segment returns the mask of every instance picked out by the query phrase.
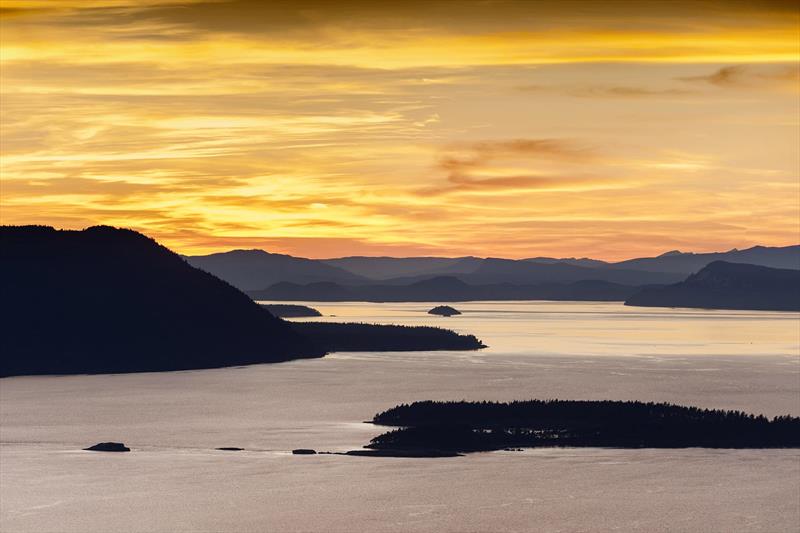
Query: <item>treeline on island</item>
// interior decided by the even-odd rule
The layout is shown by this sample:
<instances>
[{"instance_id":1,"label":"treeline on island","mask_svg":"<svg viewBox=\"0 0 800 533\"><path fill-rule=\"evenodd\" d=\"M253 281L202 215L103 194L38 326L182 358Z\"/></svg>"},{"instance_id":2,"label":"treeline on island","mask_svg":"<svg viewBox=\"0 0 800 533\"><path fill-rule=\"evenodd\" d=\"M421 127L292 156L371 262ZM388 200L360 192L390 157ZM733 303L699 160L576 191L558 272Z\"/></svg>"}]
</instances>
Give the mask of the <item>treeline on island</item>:
<instances>
[{"instance_id":1,"label":"treeline on island","mask_svg":"<svg viewBox=\"0 0 800 533\"><path fill-rule=\"evenodd\" d=\"M647 403L636 401L596 401L530 400L506 403L486 402L446 402L424 401L401 405L375 415L372 423L400 428L375 437L367 447L376 450L433 450L445 452L473 452L512 448L564 446L575 447L662 448L705 447L714 448L749 448L800 447L800 417L781 416L770 419L737 411L712 410L662 403Z\"/></svg>"},{"instance_id":2,"label":"treeline on island","mask_svg":"<svg viewBox=\"0 0 800 533\"><path fill-rule=\"evenodd\" d=\"M450 330L440 328L423 326L383 325L356 323L294 322L290 325L295 331L311 339L329 351L416 351L439 350L474 350L484 348L484 344L473 335L459 334Z\"/></svg>"}]
</instances>

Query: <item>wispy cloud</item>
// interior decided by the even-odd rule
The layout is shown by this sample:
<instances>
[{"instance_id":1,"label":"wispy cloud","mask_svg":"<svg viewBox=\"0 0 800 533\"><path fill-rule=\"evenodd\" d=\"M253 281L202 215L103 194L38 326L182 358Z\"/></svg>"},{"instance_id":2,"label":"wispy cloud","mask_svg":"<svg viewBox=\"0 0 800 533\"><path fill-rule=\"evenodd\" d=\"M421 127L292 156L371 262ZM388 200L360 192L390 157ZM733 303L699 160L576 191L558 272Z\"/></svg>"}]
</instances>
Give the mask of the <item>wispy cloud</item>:
<instances>
[{"instance_id":1,"label":"wispy cloud","mask_svg":"<svg viewBox=\"0 0 800 533\"><path fill-rule=\"evenodd\" d=\"M182 252L201 252L246 245L311 256L369 253L430 253L527 256L588 254L621 257L673 248L687 234L707 248L741 246L744 242L785 243L796 240L800 167L797 162L798 129L796 5L785 2L676 2L582 1L497 1L430 2L205 0L3 0L0 40L0 221L4 223L49 223L71 228L106 222L143 230Z\"/></svg>"},{"instance_id":2,"label":"wispy cloud","mask_svg":"<svg viewBox=\"0 0 800 533\"><path fill-rule=\"evenodd\" d=\"M650 97L671 98L697 94L697 91L677 88L651 88L631 86L587 86L565 87L541 85L524 85L517 88L521 91L531 93L542 93L559 94L583 98L643 98Z\"/></svg>"},{"instance_id":3,"label":"wispy cloud","mask_svg":"<svg viewBox=\"0 0 800 533\"><path fill-rule=\"evenodd\" d=\"M454 193L527 190L568 188L587 183L592 180L585 176L555 176L541 173L541 169L547 161L586 163L598 157L594 151L573 141L558 139L512 139L506 140L483 141L450 145L439 159L438 168L447 173L446 183L420 188L417 193L426 196ZM524 168L527 172L519 173Z\"/></svg>"},{"instance_id":4,"label":"wispy cloud","mask_svg":"<svg viewBox=\"0 0 800 533\"><path fill-rule=\"evenodd\" d=\"M723 67L707 75L681 77L682 81L706 83L725 88L749 88L763 86L791 86L795 89L800 89L800 65L793 65L762 66L744 65L736 65Z\"/></svg>"}]
</instances>

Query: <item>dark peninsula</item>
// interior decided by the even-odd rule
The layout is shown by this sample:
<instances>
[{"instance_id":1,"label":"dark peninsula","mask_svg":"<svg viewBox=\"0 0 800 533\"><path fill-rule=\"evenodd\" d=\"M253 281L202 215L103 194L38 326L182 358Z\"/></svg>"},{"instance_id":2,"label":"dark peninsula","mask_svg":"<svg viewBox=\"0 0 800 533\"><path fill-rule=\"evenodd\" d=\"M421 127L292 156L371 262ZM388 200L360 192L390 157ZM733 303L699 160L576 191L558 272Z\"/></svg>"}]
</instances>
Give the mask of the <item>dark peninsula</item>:
<instances>
[{"instance_id":1,"label":"dark peninsula","mask_svg":"<svg viewBox=\"0 0 800 533\"><path fill-rule=\"evenodd\" d=\"M445 350L475 350L485 348L484 344L473 335L464 335L442 328L421 326L383 325L356 323L294 322L290 324L294 330L312 339L332 352L343 351L422 351Z\"/></svg>"},{"instance_id":2,"label":"dark peninsula","mask_svg":"<svg viewBox=\"0 0 800 533\"><path fill-rule=\"evenodd\" d=\"M737 411L710 410L662 403L646 403L635 401L591 401L531 400L506 403L482 402L443 402L425 401L401 405L376 415L373 420L374 424L401 427L374 438L366 448L387 451L471 452L533 447L683 448L690 447L729 448L800 448L800 418L787 416L770 419Z\"/></svg>"},{"instance_id":3,"label":"dark peninsula","mask_svg":"<svg viewBox=\"0 0 800 533\"><path fill-rule=\"evenodd\" d=\"M288 304L259 304L265 309L275 316L281 318L319 317L323 315L316 309L304 305Z\"/></svg>"}]
</instances>

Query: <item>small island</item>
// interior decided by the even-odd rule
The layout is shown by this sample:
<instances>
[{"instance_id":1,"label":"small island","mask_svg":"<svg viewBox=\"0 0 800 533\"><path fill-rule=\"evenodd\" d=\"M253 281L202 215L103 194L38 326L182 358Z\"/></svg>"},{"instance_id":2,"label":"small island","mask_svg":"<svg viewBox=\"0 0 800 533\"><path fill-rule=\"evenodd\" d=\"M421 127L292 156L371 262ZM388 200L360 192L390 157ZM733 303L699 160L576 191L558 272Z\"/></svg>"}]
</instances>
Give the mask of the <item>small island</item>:
<instances>
[{"instance_id":1,"label":"small island","mask_svg":"<svg viewBox=\"0 0 800 533\"><path fill-rule=\"evenodd\" d=\"M130 448L127 447L124 443L114 442L102 442L83 449L84 451L107 452L130 452Z\"/></svg>"},{"instance_id":2,"label":"small island","mask_svg":"<svg viewBox=\"0 0 800 533\"><path fill-rule=\"evenodd\" d=\"M323 315L316 309L304 305L290 304L258 304L263 308L270 312L274 316L281 318L319 317Z\"/></svg>"},{"instance_id":3,"label":"small island","mask_svg":"<svg viewBox=\"0 0 800 533\"><path fill-rule=\"evenodd\" d=\"M462 313L456 309L450 306L444 305L440 305L442 306L437 306L429 310L428 314L443 316L448 317L457 315L461 315Z\"/></svg>"},{"instance_id":4,"label":"small island","mask_svg":"<svg viewBox=\"0 0 800 533\"><path fill-rule=\"evenodd\" d=\"M353 351L422 351L445 350L477 350L487 347L474 335L459 334L447 329L425 326L386 325L359 323L301 322L292 322L291 326L294 330L330 352Z\"/></svg>"},{"instance_id":5,"label":"small island","mask_svg":"<svg viewBox=\"0 0 800 533\"><path fill-rule=\"evenodd\" d=\"M727 448L800 448L800 418L786 415L770 419L737 411L711 410L661 403L645 403L637 401L592 401L530 400L506 403L484 402L443 402L425 401L401 405L375 415L372 423L400 428L375 437L366 448L401 455L408 452L437 454L488 451L536 447L683 448L690 447Z\"/></svg>"}]
</instances>

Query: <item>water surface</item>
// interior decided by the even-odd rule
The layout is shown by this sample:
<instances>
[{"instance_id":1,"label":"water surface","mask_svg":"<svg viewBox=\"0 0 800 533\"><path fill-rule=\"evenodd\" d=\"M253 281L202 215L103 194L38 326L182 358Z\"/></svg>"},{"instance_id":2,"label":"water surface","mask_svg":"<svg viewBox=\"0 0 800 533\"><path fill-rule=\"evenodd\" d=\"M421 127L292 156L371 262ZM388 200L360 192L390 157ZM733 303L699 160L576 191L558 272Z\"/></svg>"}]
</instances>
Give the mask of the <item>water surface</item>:
<instances>
[{"instance_id":1,"label":"water surface","mask_svg":"<svg viewBox=\"0 0 800 533\"><path fill-rule=\"evenodd\" d=\"M309 303L333 320L442 325L479 336L490 348L476 352L338 353L323 359L225 369L151 374L7 378L0 380L0 531L578 531L796 531L800 521L800 453L796 450L662 450L542 449L519 452L495 452L450 459L400 459L289 455L289 449L303 447L334 451L358 448L382 430L361 422L394 404L422 399L484 399L561 398L654 400L763 413L800 415L800 315L788 313L711 311L628 308L616 303L478 302L454 305L465 314L449 318L426 315L432 304ZM80 448L103 440L121 440L135 450L127 455L80 452ZM244 446L245 452L215 452L218 446Z\"/></svg>"}]
</instances>

